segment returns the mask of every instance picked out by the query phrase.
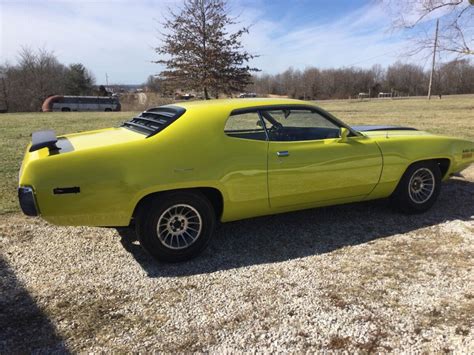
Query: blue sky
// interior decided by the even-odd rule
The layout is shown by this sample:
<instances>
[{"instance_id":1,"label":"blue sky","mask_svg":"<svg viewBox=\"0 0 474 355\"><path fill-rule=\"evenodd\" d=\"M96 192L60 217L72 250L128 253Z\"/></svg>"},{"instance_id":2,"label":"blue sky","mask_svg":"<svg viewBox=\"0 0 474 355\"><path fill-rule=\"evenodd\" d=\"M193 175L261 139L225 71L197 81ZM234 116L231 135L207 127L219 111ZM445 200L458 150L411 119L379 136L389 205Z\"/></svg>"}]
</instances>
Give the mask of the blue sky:
<instances>
[{"instance_id":1,"label":"blue sky","mask_svg":"<svg viewBox=\"0 0 474 355\"><path fill-rule=\"evenodd\" d=\"M100 1L84 0L36 0L25 1L0 0L0 61L15 62L18 50L23 46L34 48L44 47L54 52L62 63L82 62L95 74L98 83L103 83L107 72L110 83L123 83L134 84L144 82L148 75L157 73L163 68L150 62L156 58L153 48L160 44L156 30L168 7L172 8L180 4L181 0L104 0ZM385 9L379 2L367 0L336 1L322 0L228 0L232 15L238 15L241 25L252 25L250 33L243 40L246 50L261 55L250 64L269 74L283 71L289 67L300 69L311 66L323 68L350 66L369 67L377 62L385 66L403 58L402 54L406 45L400 35L389 30L390 20Z\"/></svg>"}]
</instances>

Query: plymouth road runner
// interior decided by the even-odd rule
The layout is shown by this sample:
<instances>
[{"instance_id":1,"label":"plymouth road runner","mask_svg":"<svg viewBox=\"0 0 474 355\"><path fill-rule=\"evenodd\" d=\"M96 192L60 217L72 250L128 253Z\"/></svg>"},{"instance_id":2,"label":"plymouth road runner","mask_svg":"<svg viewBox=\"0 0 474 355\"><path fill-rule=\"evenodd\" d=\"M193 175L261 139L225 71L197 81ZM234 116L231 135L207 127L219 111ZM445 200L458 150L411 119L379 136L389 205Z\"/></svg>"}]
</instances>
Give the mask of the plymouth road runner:
<instances>
[{"instance_id":1,"label":"plymouth road runner","mask_svg":"<svg viewBox=\"0 0 474 355\"><path fill-rule=\"evenodd\" d=\"M115 128L57 136L51 131L34 132L22 164L19 181L19 199L23 212L28 215L40 215L49 222L60 225L119 226L134 226L142 246L157 259L165 261L178 261L191 258L203 250L211 238L216 223L309 208L384 198L389 198L393 206L405 213L422 213L433 205L439 193L442 181L461 171L474 162L474 142L461 139L432 134L407 127L379 126L349 126L310 102L285 99L230 99L209 101L178 103L150 109Z\"/></svg>"}]
</instances>

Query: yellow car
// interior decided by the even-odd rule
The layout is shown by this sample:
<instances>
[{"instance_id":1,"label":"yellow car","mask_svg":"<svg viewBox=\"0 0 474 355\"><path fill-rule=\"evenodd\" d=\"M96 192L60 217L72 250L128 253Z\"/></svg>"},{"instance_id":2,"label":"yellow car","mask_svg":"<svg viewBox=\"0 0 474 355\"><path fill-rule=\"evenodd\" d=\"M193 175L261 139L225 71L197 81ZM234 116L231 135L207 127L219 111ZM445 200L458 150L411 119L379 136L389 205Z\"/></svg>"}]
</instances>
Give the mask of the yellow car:
<instances>
[{"instance_id":1,"label":"yellow car","mask_svg":"<svg viewBox=\"0 0 474 355\"><path fill-rule=\"evenodd\" d=\"M202 251L210 240L217 220L223 222L302 209L390 197L393 205L403 212L414 213L424 212L432 206L440 191L440 183L474 163L474 143L466 140L435 135L410 128L366 126L350 127L323 110L308 102L284 99L233 99L198 102L187 102L150 109L127 121L120 127L67 135L58 137L51 131L34 132L24 159L19 178L19 199L23 212L28 215L40 215L49 222L60 225L118 226L135 226L142 246L158 260L178 261L190 258Z\"/></svg>"}]
</instances>

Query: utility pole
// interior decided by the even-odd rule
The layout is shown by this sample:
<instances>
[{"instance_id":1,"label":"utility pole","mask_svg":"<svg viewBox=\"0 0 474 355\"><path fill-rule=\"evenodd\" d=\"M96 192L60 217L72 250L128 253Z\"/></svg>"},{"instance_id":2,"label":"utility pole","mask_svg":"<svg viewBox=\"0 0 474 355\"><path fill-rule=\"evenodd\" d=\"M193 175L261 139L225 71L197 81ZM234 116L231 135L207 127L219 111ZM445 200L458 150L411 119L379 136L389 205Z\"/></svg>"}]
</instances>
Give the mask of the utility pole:
<instances>
[{"instance_id":1,"label":"utility pole","mask_svg":"<svg viewBox=\"0 0 474 355\"><path fill-rule=\"evenodd\" d=\"M109 85L108 82L108 75L109 74L105 73L106 83L106 85L107 89Z\"/></svg>"},{"instance_id":2,"label":"utility pole","mask_svg":"<svg viewBox=\"0 0 474 355\"><path fill-rule=\"evenodd\" d=\"M434 42L433 55L432 62L432 66L430 74L429 84L428 93L428 100L432 99L431 98L431 95L432 85L435 67L436 53L437 49L438 35L439 23L439 19L437 19L436 26L435 38Z\"/></svg>"}]
</instances>

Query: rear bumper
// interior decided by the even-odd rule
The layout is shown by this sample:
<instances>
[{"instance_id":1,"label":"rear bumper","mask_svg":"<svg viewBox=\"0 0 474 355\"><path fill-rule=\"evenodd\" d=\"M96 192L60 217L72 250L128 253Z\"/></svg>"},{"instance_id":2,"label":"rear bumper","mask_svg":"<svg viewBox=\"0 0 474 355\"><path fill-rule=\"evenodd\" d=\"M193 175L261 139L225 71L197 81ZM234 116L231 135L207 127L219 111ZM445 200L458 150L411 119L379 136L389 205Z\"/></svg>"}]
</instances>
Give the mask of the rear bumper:
<instances>
[{"instance_id":1,"label":"rear bumper","mask_svg":"<svg viewBox=\"0 0 474 355\"><path fill-rule=\"evenodd\" d=\"M29 187L19 187L18 189L18 193L19 203L22 211L25 215L32 216L38 216L39 212L37 207L36 200L33 188Z\"/></svg>"}]
</instances>

